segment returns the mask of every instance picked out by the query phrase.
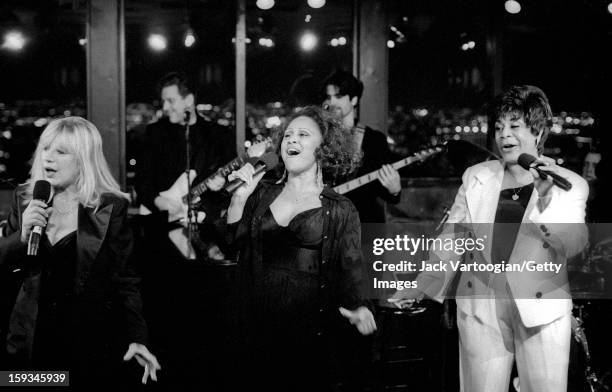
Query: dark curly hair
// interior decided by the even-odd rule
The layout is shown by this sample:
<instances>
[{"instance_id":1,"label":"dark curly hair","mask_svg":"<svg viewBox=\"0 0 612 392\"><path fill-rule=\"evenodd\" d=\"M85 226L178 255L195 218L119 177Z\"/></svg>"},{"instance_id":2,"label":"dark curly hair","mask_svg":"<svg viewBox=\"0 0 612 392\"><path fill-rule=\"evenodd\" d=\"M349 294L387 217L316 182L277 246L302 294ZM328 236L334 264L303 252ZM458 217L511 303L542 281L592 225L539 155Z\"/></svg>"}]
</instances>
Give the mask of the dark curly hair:
<instances>
[{"instance_id":1,"label":"dark curly hair","mask_svg":"<svg viewBox=\"0 0 612 392\"><path fill-rule=\"evenodd\" d=\"M357 168L358 168L361 162L361 152L357 149L349 130L344 127L341 122L332 116L331 114L317 106L306 106L289 117L285 126L275 132L273 138L276 152L280 155L280 149L284 134L286 129L291 122L297 118L302 117L308 117L316 123L322 135L322 140L321 144L315 151L315 158L321 168L324 182L332 185L343 179ZM282 160L279 165L281 172L285 169Z\"/></svg>"},{"instance_id":2,"label":"dark curly hair","mask_svg":"<svg viewBox=\"0 0 612 392\"><path fill-rule=\"evenodd\" d=\"M541 133L541 137L537 147L538 153L542 153L544 143L548 136L550 129L552 117L552 113L548 99L544 92L538 87L527 85L519 85L511 87L500 95L496 97L490 108L489 117L496 121L508 116L519 118L523 118L527 127L531 128L531 133L536 136Z\"/></svg>"}]
</instances>

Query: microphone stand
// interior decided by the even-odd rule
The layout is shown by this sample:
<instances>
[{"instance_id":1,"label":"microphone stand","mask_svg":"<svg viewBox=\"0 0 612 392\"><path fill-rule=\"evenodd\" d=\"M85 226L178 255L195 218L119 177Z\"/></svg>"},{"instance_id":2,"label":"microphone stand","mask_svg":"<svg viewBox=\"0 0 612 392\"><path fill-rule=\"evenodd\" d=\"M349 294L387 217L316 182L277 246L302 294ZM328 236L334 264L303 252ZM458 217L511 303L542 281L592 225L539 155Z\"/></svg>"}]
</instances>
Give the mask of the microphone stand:
<instances>
[{"instance_id":1,"label":"microphone stand","mask_svg":"<svg viewBox=\"0 0 612 392\"><path fill-rule=\"evenodd\" d=\"M194 215L194 211L192 207L192 200L190 179L191 163L190 129L190 122L191 112L188 110L185 111L185 132L186 154L186 164L185 171L187 178L187 232L189 252L188 259L194 251L192 243L193 235L195 230L194 226L197 222Z\"/></svg>"}]
</instances>

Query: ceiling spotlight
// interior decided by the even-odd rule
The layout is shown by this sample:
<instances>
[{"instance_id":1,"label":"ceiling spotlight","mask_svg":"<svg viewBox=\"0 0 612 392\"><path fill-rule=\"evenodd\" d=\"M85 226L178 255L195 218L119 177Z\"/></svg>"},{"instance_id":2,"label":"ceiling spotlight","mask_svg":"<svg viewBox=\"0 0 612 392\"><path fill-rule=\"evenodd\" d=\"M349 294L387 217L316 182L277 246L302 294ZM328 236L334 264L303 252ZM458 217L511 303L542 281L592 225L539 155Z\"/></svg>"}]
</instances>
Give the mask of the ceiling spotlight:
<instances>
[{"instance_id":1,"label":"ceiling spotlight","mask_svg":"<svg viewBox=\"0 0 612 392\"><path fill-rule=\"evenodd\" d=\"M318 41L317 36L310 32L305 32L300 39L300 45L303 51L309 51L313 50L316 46Z\"/></svg>"},{"instance_id":2,"label":"ceiling spotlight","mask_svg":"<svg viewBox=\"0 0 612 392\"><path fill-rule=\"evenodd\" d=\"M469 49L474 49L475 47L475 42L473 41L469 41L467 44Z\"/></svg>"},{"instance_id":3,"label":"ceiling spotlight","mask_svg":"<svg viewBox=\"0 0 612 392\"><path fill-rule=\"evenodd\" d=\"M271 9L275 4L274 0L257 0L256 4L259 9L266 10Z\"/></svg>"},{"instance_id":4,"label":"ceiling spotlight","mask_svg":"<svg viewBox=\"0 0 612 392\"><path fill-rule=\"evenodd\" d=\"M338 38L338 44L342 46L345 45L346 45L347 41L348 40L344 37L342 36Z\"/></svg>"},{"instance_id":5,"label":"ceiling spotlight","mask_svg":"<svg viewBox=\"0 0 612 392\"><path fill-rule=\"evenodd\" d=\"M80 46L85 46L87 42L87 39L85 38L80 38L78 41Z\"/></svg>"},{"instance_id":6,"label":"ceiling spotlight","mask_svg":"<svg viewBox=\"0 0 612 392\"><path fill-rule=\"evenodd\" d=\"M23 49L25 45L26 40L22 33L18 31L11 31L4 35L4 41L1 48L7 49L13 51L19 51Z\"/></svg>"},{"instance_id":7,"label":"ceiling spotlight","mask_svg":"<svg viewBox=\"0 0 612 392\"><path fill-rule=\"evenodd\" d=\"M150 48L156 51L162 51L166 49L167 47L167 41L165 37L163 35L159 34L151 34L148 39L148 43L150 47Z\"/></svg>"},{"instance_id":8,"label":"ceiling spotlight","mask_svg":"<svg viewBox=\"0 0 612 392\"><path fill-rule=\"evenodd\" d=\"M387 43L387 47L390 48L390 49L395 47L395 41L391 40L388 40Z\"/></svg>"},{"instance_id":9,"label":"ceiling spotlight","mask_svg":"<svg viewBox=\"0 0 612 392\"><path fill-rule=\"evenodd\" d=\"M521 10L521 6L519 2L515 0L507 0L504 5L507 12L511 14L518 14Z\"/></svg>"},{"instance_id":10,"label":"ceiling spotlight","mask_svg":"<svg viewBox=\"0 0 612 392\"><path fill-rule=\"evenodd\" d=\"M184 43L185 47L191 47L195 44L196 40L195 34L194 33L192 29L191 28L187 30L187 31L184 38Z\"/></svg>"},{"instance_id":11,"label":"ceiling spotlight","mask_svg":"<svg viewBox=\"0 0 612 392\"><path fill-rule=\"evenodd\" d=\"M609 3L607 8L609 13L612 14L612 2L610 3Z\"/></svg>"},{"instance_id":12,"label":"ceiling spotlight","mask_svg":"<svg viewBox=\"0 0 612 392\"><path fill-rule=\"evenodd\" d=\"M310 14L307 14L305 17L305 22L308 23L311 21L312 17Z\"/></svg>"},{"instance_id":13,"label":"ceiling spotlight","mask_svg":"<svg viewBox=\"0 0 612 392\"><path fill-rule=\"evenodd\" d=\"M312 8L319 8L323 7L326 3L326 1L324 0L307 0L307 4Z\"/></svg>"},{"instance_id":14,"label":"ceiling spotlight","mask_svg":"<svg viewBox=\"0 0 612 392\"><path fill-rule=\"evenodd\" d=\"M337 38L333 38L330 42L331 46L335 47L338 46L339 43Z\"/></svg>"}]
</instances>

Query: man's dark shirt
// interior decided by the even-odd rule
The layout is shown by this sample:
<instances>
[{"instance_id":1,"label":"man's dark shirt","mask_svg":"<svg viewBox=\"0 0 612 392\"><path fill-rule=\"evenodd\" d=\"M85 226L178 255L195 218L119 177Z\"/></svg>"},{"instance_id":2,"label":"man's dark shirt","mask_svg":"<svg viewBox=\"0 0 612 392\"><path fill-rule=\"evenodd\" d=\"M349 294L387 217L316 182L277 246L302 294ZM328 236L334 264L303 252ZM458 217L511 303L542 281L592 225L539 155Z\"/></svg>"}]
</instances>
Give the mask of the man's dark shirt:
<instances>
[{"instance_id":1,"label":"man's dark shirt","mask_svg":"<svg viewBox=\"0 0 612 392\"><path fill-rule=\"evenodd\" d=\"M153 212L159 211L153 202L160 192L168 189L185 170L186 160L185 126L178 124L172 124L165 118L155 123L151 124L147 127L146 134L141 156L138 162L139 171L136 178L136 191L140 202ZM190 126L191 168L196 171L197 176L193 183L194 185L202 181L210 175L219 167L235 158L235 145L232 130L197 116L196 123Z\"/></svg>"},{"instance_id":2,"label":"man's dark shirt","mask_svg":"<svg viewBox=\"0 0 612 392\"><path fill-rule=\"evenodd\" d=\"M378 179L346 194L346 196L353 202L359 213L361 223L385 223L385 215L384 206L382 200L392 204L397 204L400 200L400 194L393 197ZM351 178L355 178L379 169L385 164L393 163L393 155L389 149L385 135L380 132L366 126L361 147L363 154L361 166Z\"/></svg>"}]
</instances>

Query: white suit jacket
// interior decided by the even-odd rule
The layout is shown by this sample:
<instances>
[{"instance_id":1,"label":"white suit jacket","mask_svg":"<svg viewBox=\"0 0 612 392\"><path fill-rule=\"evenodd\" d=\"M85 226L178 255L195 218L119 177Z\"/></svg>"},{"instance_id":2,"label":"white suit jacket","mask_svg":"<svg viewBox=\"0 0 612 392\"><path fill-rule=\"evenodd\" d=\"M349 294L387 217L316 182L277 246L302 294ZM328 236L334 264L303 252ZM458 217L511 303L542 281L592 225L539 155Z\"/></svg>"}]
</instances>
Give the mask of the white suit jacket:
<instances>
[{"instance_id":1,"label":"white suit jacket","mask_svg":"<svg viewBox=\"0 0 612 392\"><path fill-rule=\"evenodd\" d=\"M552 197L549 206L541 213L537 207L538 192L535 188L529 201L508 263L521 263L525 260L531 260L538 264L549 262L566 265L567 259L581 252L588 242L588 232L584 223L588 186L586 181L570 170L559 168L559 174L571 182L573 188L567 192L555 186L551 189ZM504 172L503 164L496 160L479 163L467 169L462 178L462 183L450 212L448 223L464 224L467 228L462 236L483 239L485 246L483 251L465 252L463 263L491 264L491 240L493 236L493 228ZM564 267L559 275L553 272L505 272L506 279L524 325L530 327L546 324L568 313L572 308L571 295L567 282L567 273ZM495 298L490 286L496 274L490 273L462 272L456 288L458 310L487 322L495 322ZM428 294L439 299L445 294L456 271L449 266L446 273L422 272L417 279L419 288ZM451 252L430 252L430 260L457 260L458 256ZM456 236L455 232L441 236Z\"/></svg>"}]
</instances>

